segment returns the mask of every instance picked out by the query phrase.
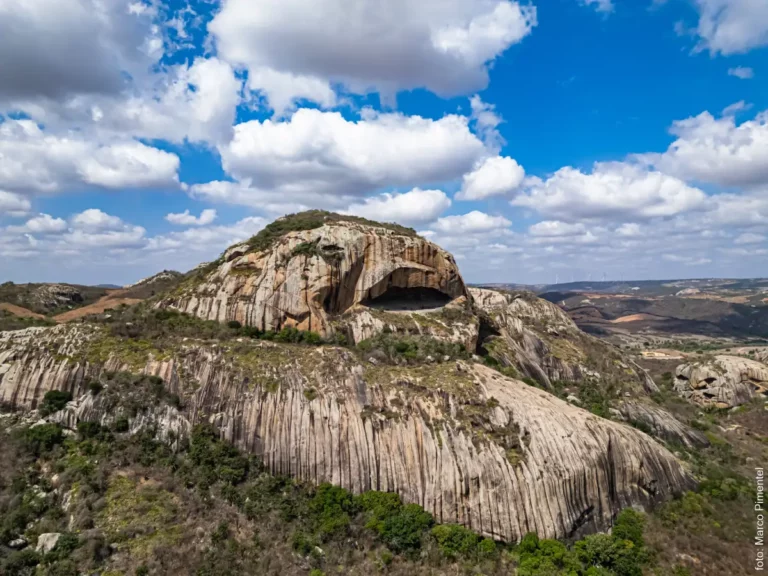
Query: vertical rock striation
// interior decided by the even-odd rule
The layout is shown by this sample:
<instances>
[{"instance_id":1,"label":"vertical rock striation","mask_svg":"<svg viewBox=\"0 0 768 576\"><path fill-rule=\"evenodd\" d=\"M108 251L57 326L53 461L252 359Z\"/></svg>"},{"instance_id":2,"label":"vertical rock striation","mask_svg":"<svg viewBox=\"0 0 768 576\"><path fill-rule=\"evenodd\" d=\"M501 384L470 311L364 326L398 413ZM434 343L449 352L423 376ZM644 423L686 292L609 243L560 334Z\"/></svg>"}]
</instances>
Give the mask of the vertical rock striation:
<instances>
[{"instance_id":1,"label":"vertical rock striation","mask_svg":"<svg viewBox=\"0 0 768 576\"><path fill-rule=\"evenodd\" d=\"M615 513L629 505L649 506L691 487L693 482L677 458L642 432L598 417L482 365L462 361L421 366L374 366L361 364L356 355L347 349L248 342L213 345L187 341L161 359L149 358L141 371L161 377L168 388L184 397L184 413L175 415L148 408L146 414L169 424L167 429L182 433L193 422L210 421L220 429L223 436L244 450L260 456L270 471L312 482L328 481L356 492L372 489L398 492L406 502L417 502L443 522L458 522L490 537L514 542L530 530L544 537L566 537L608 528ZM18 409L33 408L50 388L85 394L84 381L109 371L132 368L116 354L104 364L91 363L77 355L77 347L86 348L102 335L73 325L0 337L0 399ZM109 404L81 398L54 417L72 427L78 419L105 421Z\"/></svg>"}]
</instances>

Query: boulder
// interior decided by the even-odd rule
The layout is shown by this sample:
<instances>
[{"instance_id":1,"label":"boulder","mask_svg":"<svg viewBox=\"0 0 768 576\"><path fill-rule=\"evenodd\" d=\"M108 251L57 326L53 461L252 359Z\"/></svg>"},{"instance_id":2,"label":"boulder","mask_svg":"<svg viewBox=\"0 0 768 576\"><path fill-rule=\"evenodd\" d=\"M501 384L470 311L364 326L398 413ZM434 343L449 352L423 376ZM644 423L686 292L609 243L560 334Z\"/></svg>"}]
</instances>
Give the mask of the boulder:
<instances>
[{"instance_id":1,"label":"boulder","mask_svg":"<svg viewBox=\"0 0 768 576\"><path fill-rule=\"evenodd\" d=\"M682 364L677 367L674 388L683 397L700 406L712 406L720 408L729 408L749 402L757 396L768 398L768 366L754 360L733 356L719 355L710 359Z\"/></svg>"},{"instance_id":2,"label":"boulder","mask_svg":"<svg viewBox=\"0 0 768 576\"><path fill-rule=\"evenodd\" d=\"M37 542L36 548L36 552L44 555L52 551L55 547L61 535L60 533L44 533L39 535Z\"/></svg>"}]
</instances>

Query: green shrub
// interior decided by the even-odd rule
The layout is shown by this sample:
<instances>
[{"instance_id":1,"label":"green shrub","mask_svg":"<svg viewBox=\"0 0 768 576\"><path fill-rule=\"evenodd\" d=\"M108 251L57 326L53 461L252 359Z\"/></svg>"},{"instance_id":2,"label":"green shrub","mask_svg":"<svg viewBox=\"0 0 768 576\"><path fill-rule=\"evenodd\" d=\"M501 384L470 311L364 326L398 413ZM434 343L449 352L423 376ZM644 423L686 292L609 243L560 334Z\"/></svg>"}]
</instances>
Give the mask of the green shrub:
<instances>
[{"instance_id":1,"label":"green shrub","mask_svg":"<svg viewBox=\"0 0 768 576\"><path fill-rule=\"evenodd\" d=\"M480 541L479 536L470 530L462 526L453 524L442 524L434 527L431 531L432 536L436 539L439 548L444 555L449 558L455 558L461 556L468 559L473 558L477 553L477 547Z\"/></svg>"},{"instance_id":2,"label":"green shrub","mask_svg":"<svg viewBox=\"0 0 768 576\"><path fill-rule=\"evenodd\" d=\"M612 532L612 536L616 539L621 540L627 540L633 543L637 547L644 547L643 533L645 522L645 515L630 508L626 508L620 512L615 521Z\"/></svg>"},{"instance_id":3,"label":"green shrub","mask_svg":"<svg viewBox=\"0 0 768 576\"><path fill-rule=\"evenodd\" d=\"M402 507L402 503L398 494L394 493L373 491L368 491L357 497L358 507L362 509L366 514L367 520L365 527L375 531L380 534L382 533L385 520L390 517L398 513Z\"/></svg>"},{"instance_id":4,"label":"green shrub","mask_svg":"<svg viewBox=\"0 0 768 576\"><path fill-rule=\"evenodd\" d=\"M538 549L539 541L538 535L534 532L528 532L522 539L517 548L521 554L534 553Z\"/></svg>"},{"instance_id":5,"label":"green shrub","mask_svg":"<svg viewBox=\"0 0 768 576\"><path fill-rule=\"evenodd\" d=\"M44 424L25 429L23 433L22 442L23 446L31 454L38 456L43 453L51 451L55 446L62 443L64 439L63 430L58 424Z\"/></svg>"},{"instance_id":6,"label":"green shrub","mask_svg":"<svg viewBox=\"0 0 768 576\"><path fill-rule=\"evenodd\" d=\"M396 552L408 552L418 549L421 545L422 534L432 526L434 521L431 515L420 506L415 504L409 504L402 507L397 513L386 518L382 525L380 536L390 549Z\"/></svg>"},{"instance_id":7,"label":"green shrub","mask_svg":"<svg viewBox=\"0 0 768 576\"><path fill-rule=\"evenodd\" d=\"M70 392L55 390L47 391L39 407L39 414L43 417L58 411L64 408L68 402L72 401L72 395Z\"/></svg>"},{"instance_id":8,"label":"green shrub","mask_svg":"<svg viewBox=\"0 0 768 576\"><path fill-rule=\"evenodd\" d=\"M429 357L436 361L442 361L443 357L447 356L451 358L468 358L469 354L465 348L459 344L438 340L429 336L417 335L412 336L406 335L381 333L373 338L361 341L357 346L358 350L364 353L379 351L392 363L398 364L407 363L411 364L425 361Z\"/></svg>"},{"instance_id":9,"label":"green shrub","mask_svg":"<svg viewBox=\"0 0 768 576\"><path fill-rule=\"evenodd\" d=\"M88 387L89 390L93 396L97 396L103 389L103 385L97 380L93 380L89 382Z\"/></svg>"},{"instance_id":10,"label":"green shrub","mask_svg":"<svg viewBox=\"0 0 768 576\"><path fill-rule=\"evenodd\" d=\"M82 421L77 424L77 430L79 434L82 439L90 439L97 438L102 432L102 428L100 424L96 422Z\"/></svg>"},{"instance_id":11,"label":"green shrub","mask_svg":"<svg viewBox=\"0 0 768 576\"><path fill-rule=\"evenodd\" d=\"M322 541L345 533L350 523L350 515L354 514L357 510L356 502L351 493L343 488L326 483L322 483L317 489L314 496L309 503L309 509L314 518L315 529Z\"/></svg>"},{"instance_id":12,"label":"green shrub","mask_svg":"<svg viewBox=\"0 0 768 576\"><path fill-rule=\"evenodd\" d=\"M247 475L249 466L249 460L241 455L235 447L219 438L217 432L209 425L197 425L193 429L190 439L189 457L195 468L191 471L189 480L202 488L206 488L218 481L231 484L237 484L243 481Z\"/></svg>"},{"instance_id":13,"label":"green shrub","mask_svg":"<svg viewBox=\"0 0 768 576\"><path fill-rule=\"evenodd\" d=\"M118 433L123 433L128 431L130 427L129 420L125 417L118 417L115 421L113 425L113 430Z\"/></svg>"},{"instance_id":14,"label":"green shrub","mask_svg":"<svg viewBox=\"0 0 768 576\"><path fill-rule=\"evenodd\" d=\"M148 576L149 574L149 568L145 565L140 565L140 566L136 568L135 575L138 576Z\"/></svg>"},{"instance_id":15,"label":"green shrub","mask_svg":"<svg viewBox=\"0 0 768 576\"><path fill-rule=\"evenodd\" d=\"M35 569L41 560L40 555L28 548L20 551L11 553L2 563L0 573L15 576L31 576L35 573Z\"/></svg>"},{"instance_id":16,"label":"green shrub","mask_svg":"<svg viewBox=\"0 0 768 576\"><path fill-rule=\"evenodd\" d=\"M238 330L242 328L242 324L238 321L236 320L232 320L227 323L228 328L235 330Z\"/></svg>"},{"instance_id":17,"label":"green shrub","mask_svg":"<svg viewBox=\"0 0 768 576\"><path fill-rule=\"evenodd\" d=\"M529 538L525 545L521 544L518 548L520 552L520 563L518 571L518 576L535 576L564 574L578 574L582 567L575 553L569 551L563 543L555 540L539 540L535 538ZM535 549L531 550L535 544Z\"/></svg>"}]
</instances>

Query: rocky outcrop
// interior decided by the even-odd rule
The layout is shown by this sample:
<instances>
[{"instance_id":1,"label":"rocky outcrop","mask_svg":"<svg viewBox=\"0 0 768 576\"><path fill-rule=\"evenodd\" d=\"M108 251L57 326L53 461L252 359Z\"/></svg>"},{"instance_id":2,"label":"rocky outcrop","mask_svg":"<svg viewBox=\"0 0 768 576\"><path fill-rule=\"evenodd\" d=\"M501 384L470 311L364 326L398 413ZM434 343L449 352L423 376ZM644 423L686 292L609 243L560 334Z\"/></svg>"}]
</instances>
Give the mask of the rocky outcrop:
<instances>
[{"instance_id":1,"label":"rocky outcrop","mask_svg":"<svg viewBox=\"0 0 768 576\"><path fill-rule=\"evenodd\" d=\"M610 345L582 332L565 312L556 305L525 291L504 292L485 289L469 288L475 309L480 317L480 337L484 350L503 365L512 367L523 376L531 378L546 388L552 388L552 382L578 383L590 380L610 380L617 389L629 389L651 393L659 390L645 370L623 357Z\"/></svg>"},{"instance_id":2,"label":"rocky outcrop","mask_svg":"<svg viewBox=\"0 0 768 576\"><path fill-rule=\"evenodd\" d=\"M662 408L653 404L636 401L626 401L619 404L618 416L638 428L664 441L682 445L691 448L701 448L706 447L710 444L705 434L683 424L671 414Z\"/></svg>"},{"instance_id":3,"label":"rocky outcrop","mask_svg":"<svg viewBox=\"0 0 768 576\"><path fill-rule=\"evenodd\" d=\"M33 408L49 389L65 389L81 396L86 393L84 382L111 370L132 369L161 377L170 391L182 396L184 408L179 416L189 423L206 420L215 424L227 440L262 458L269 471L313 482L328 481L357 492L372 489L398 492L406 502L418 502L443 522L458 522L492 538L513 541L532 530L544 537L565 537L608 528L616 512L629 505L648 506L690 488L693 482L678 460L662 446L633 428L601 418L485 366L462 361L415 366L375 366L361 363L355 352L343 348L298 346L249 341L208 344L186 341L160 355L149 351L140 369L135 353L125 358L115 351L105 363L90 361L104 336L97 328L62 326L0 338L0 399L16 408ZM59 417L71 427L79 418L105 422L113 408L95 398L71 403ZM175 430L182 433L188 424L180 423Z\"/></svg>"},{"instance_id":4,"label":"rocky outcrop","mask_svg":"<svg viewBox=\"0 0 768 576\"><path fill-rule=\"evenodd\" d=\"M327 337L333 333L331 319L356 305L387 296L395 308L401 300L405 308L438 307L446 302L466 295L466 289L453 257L446 251L420 237L383 226L345 219L337 215L317 228L285 232L256 250L251 244L242 244L231 248L195 282L189 282L159 305L174 308L207 319L219 321L234 321L263 330L277 330L289 326L315 331ZM289 227L290 222L277 220L276 225Z\"/></svg>"},{"instance_id":5,"label":"rocky outcrop","mask_svg":"<svg viewBox=\"0 0 768 576\"><path fill-rule=\"evenodd\" d=\"M674 387L683 397L701 406L712 406L723 408L736 406L749 402L756 396L768 397L768 366L756 361L734 356L719 355L707 361L687 363L677 366Z\"/></svg>"},{"instance_id":6,"label":"rocky outcrop","mask_svg":"<svg viewBox=\"0 0 768 576\"><path fill-rule=\"evenodd\" d=\"M426 335L439 340L460 344L469 351L474 351L477 344L479 321L477 317L468 310L466 298L460 297L437 310L410 310L394 311L360 305L355 305L334 322L334 331L346 335L348 341L355 344L383 333L409 335Z\"/></svg>"}]
</instances>

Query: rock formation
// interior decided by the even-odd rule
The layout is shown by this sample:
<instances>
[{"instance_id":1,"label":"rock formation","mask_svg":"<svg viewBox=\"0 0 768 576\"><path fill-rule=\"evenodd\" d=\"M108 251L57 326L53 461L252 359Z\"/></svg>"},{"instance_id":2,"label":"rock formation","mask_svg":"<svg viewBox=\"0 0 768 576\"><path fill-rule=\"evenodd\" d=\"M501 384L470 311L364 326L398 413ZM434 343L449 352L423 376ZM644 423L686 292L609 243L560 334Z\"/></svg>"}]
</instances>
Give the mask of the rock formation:
<instances>
[{"instance_id":1,"label":"rock formation","mask_svg":"<svg viewBox=\"0 0 768 576\"><path fill-rule=\"evenodd\" d=\"M443 522L459 522L489 537L514 541L530 530L547 537L565 537L608 528L614 515L624 506L653 504L691 487L693 482L676 458L648 436L628 426L608 421L480 364L461 361L412 366L376 366L361 363L355 352L345 348L276 344L258 341L230 341L214 344L191 341L178 342L175 350L143 350L142 355L111 340L102 327L70 325L0 334L0 402L17 409L33 409L49 389L69 390L78 399L50 418L71 426L84 419L106 422L115 415L111 404L88 396L87 383L107 372L127 370L160 376L169 390L183 397L184 411L151 408L131 418L130 429L139 429L143 418L162 423L161 429L180 434L202 419L214 423L226 439L262 458L270 471L314 482L329 481L357 492L373 489L398 492L406 502L418 502Z\"/></svg>"},{"instance_id":2,"label":"rock formation","mask_svg":"<svg viewBox=\"0 0 768 576\"><path fill-rule=\"evenodd\" d=\"M349 217L318 213L318 219L311 219L309 224L301 224L306 215L289 216L277 221L249 243L231 247L219 260L200 272L196 280L183 286L160 304L210 320L235 321L264 330L277 330L289 326L315 331L326 337L332 334L331 318L347 311L356 304L378 301L384 306L406 309L436 307L468 294L453 258L450 254L407 229L379 224ZM290 230L280 235L270 236L277 228Z\"/></svg>"},{"instance_id":3,"label":"rock formation","mask_svg":"<svg viewBox=\"0 0 768 576\"><path fill-rule=\"evenodd\" d=\"M127 320L110 317L107 324L84 323L0 333L0 404L18 410L35 410L49 389L70 391L75 399L48 419L74 429L81 420L110 425L121 418L127 431L155 430L159 438L174 445L198 422L211 422L227 440L262 458L269 471L313 482L331 482L358 493L370 489L398 492L405 502L417 502L443 522L457 522L495 539L515 541L531 530L543 537L569 537L607 528L622 507L653 505L695 485L685 468L668 450L637 429L596 416L514 376L535 378L542 386L582 382L613 395L649 387L646 375L609 346L581 332L559 308L530 294L467 289L451 255L405 228L320 212L310 212L278 220L248 242L228 249L220 259L187 275L181 285L155 299L154 306L183 311L207 320L235 321L264 331L292 326L329 336L345 334L350 345L385 333L430 336L417 339L442 352L415 360L411 356L375 358L360 347L292 345L245 338L232 331L214 342L176 334L168 324L161 337L140 339L143 317L151 327L170 315L187 326L193 320L142 308ZM174 406L119 386L121 371L160 378L167 393L181 398ZM663 414L646 410L653 425L668 433L674 427ZM97 396L88 392L91 381L100 380L105 388Z\"/></svg>"},{"instance_id":4,"label":"rock formation","mask_svg":"<svg viewBox=\"0 0 768 576\"><path fill-rule=\"evenodd\" d=\"M667 442L671 442L691 448L702 448L710 444L705 434L701 432L683 424L667 411L658 406L646 402L634 401L625 401L620 403L617 413L620 418L647 432L653 436L661 439Z\"/></svg>"},{"instance_id":5,"label":"rock formation","mask_svg":"<svg viewBox=\"0 0 768 576\"><path fill-rule=\"evenodd\" d=\"M674 388L685 398L702 406L713 406L721 408L731 407L746 403L758 395L768 398L768 366L756 361L735 356L719 355L709 360L682 364L677 367Z\"/></svg>"},{"instance_id":6,"label":"rock formation","mask_svg":"<svg viewBox=\"0 0 768 576\"><path fill-rule=\"evenodd\" d=\"M576 383L588 380L611 380L617 389L624 388L651 393L659 390L646 371L630 360L624 359L614 347L582 332L565 312L556 305L525 291L505 292L483 289L469 288L474 306L481 318L480 335L484 350L503 365L512 367L523 376L531 378L546 388L551 388L553 381Z\"/></svg>"}]
</instances>

